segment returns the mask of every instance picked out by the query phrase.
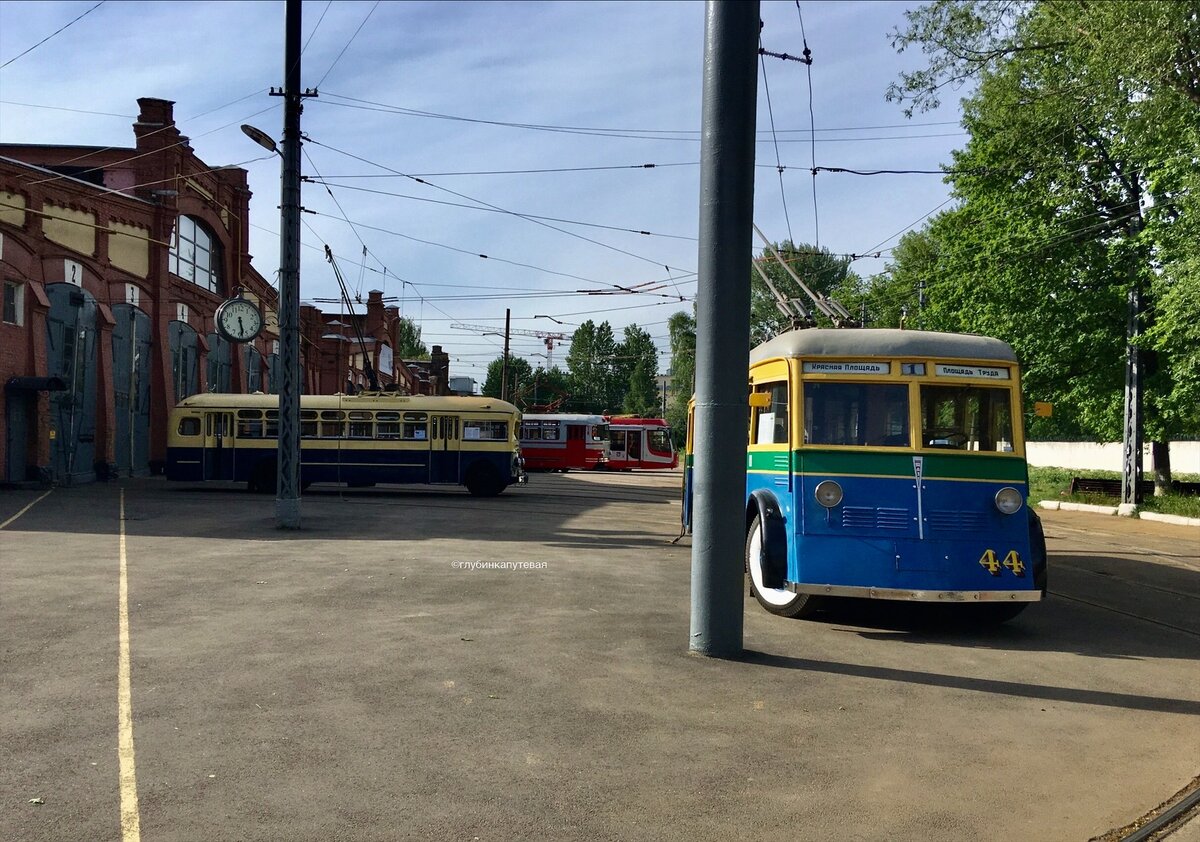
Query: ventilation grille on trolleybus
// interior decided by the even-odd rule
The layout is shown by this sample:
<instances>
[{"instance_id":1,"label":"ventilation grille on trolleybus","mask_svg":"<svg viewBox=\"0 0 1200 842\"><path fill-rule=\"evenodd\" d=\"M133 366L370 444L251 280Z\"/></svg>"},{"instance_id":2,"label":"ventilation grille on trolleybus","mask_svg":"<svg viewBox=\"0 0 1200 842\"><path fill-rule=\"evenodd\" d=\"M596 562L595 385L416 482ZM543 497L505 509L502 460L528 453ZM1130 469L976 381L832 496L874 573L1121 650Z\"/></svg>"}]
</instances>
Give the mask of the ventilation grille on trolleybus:
<instances>
[{"instance_id":1,"label":"ventilation grille on trolleybus","mask_svg":"<svg viewBox=\"0 0 1200 842\"><path fill-rule=\"evenodd\" d=\"M982 513L971 511L931 510L928 516L928 522L931 529L935 531L960 532L978 530L984 526L985 520Z\"/></svg>"},{"instance_id":2,"label":"ventilation grille on trolleybus","mask_svg":"<svg viewBox=\"0 0 1200 842\"><path fill-rule=\"evenodd\" d=\"M877 529L907 529L911 522L908 509L890 508L844 507L842 511L842 526L850 528Z\"/></svg>"}]
</instances>

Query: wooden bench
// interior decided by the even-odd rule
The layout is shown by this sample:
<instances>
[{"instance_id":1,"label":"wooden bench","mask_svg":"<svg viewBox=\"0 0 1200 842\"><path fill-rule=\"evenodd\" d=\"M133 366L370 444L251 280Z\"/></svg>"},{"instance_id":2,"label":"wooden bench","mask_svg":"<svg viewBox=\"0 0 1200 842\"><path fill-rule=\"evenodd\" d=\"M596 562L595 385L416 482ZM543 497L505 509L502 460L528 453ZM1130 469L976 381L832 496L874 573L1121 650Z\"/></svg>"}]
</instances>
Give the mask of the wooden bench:
<instances>
[{"instance_id":1,"label":"wooden bench","mask_svg":"<svg viewBox=\"0 0 1200 842\"><path fill-rule=\"evenodd\" d=\"M1094 494L1120 498L1121 494L1121 479L1097 479L1077 477L1072 477L1069 488L1069 494ZM1192 495L1200 495L1200 483L1175 481L1171 483L1171 490L1177 493ZM1143 496L1149 496L1154 494L1154 481L1143 479L1139 485Z\"/></svg>"}]
</instances>

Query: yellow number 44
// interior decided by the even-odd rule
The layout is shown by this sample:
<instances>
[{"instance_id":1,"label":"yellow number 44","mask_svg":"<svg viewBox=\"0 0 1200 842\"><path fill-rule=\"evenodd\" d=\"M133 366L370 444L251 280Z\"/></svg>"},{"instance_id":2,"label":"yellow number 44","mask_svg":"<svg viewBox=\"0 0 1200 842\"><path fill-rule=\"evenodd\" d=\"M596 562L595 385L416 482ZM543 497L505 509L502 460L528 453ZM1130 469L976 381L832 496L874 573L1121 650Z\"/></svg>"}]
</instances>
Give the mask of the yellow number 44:
<instances>
[{"instance_id":1,"label":"yellow number 44","mask_svg":"<svg viewBox=\"0 0 1200 842\"><path fill-rule=\"evenodd\" d=\"M1011 550L1003 560L1002 565L1011 570L1013 574L1019 577L1023 577L1025 570L1025 566L1016 550Z\"/></svg>"},{"instance_id":2,"label":"yellow number 44","mask_svg":"<svg viewBox=\"0 0 1200 842\"><path fill-rule=\"evenodd\" d=\"M992 549L987 549L980 559L979 562L981 566L985 567L992 576L999 576L1001 572L1001 563Z\"/></svg>"}]
</instances>

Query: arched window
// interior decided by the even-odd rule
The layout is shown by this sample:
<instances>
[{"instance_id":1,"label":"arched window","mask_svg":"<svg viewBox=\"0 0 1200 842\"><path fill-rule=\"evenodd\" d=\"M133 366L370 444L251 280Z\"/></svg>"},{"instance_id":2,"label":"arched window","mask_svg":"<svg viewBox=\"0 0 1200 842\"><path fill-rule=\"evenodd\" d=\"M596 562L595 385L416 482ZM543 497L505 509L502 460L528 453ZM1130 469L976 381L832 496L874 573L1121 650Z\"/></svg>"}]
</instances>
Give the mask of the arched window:
<instances>
[{"instance_id":1,"label":"arched window","mask_svg":"<svg viewBox=\"0 0 1200 842\"><path fill-rule=\"evenodd\" d=\"M203 223L191 216L180 216L172 236L169 261L169 271L212 292L221 292L221 273L222 259L220 242Z\"/></svg>"}]
</instances>

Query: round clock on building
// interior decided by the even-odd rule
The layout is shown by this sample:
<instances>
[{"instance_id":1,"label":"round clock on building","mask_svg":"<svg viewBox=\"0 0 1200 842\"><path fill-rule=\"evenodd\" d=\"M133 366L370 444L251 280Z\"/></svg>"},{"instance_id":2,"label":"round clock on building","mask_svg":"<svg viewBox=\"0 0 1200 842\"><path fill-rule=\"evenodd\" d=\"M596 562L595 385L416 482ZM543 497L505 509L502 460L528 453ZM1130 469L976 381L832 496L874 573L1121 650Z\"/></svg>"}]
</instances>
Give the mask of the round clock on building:
<instances>
[{"instance_id":1,"label":"round clock on building","mask_svg":"<svg viewBox=\"0 0 1200 842\"><path fill-rule=\"evenodd\" d=\"M217 331L226 340L237 343L247 342L258 336L263 326L263 318L260 310L254 303L240 296L225 300L216 310L215 317Z\"/></svg>"}]
</instances>

